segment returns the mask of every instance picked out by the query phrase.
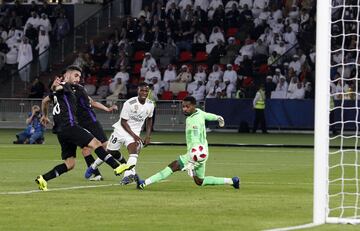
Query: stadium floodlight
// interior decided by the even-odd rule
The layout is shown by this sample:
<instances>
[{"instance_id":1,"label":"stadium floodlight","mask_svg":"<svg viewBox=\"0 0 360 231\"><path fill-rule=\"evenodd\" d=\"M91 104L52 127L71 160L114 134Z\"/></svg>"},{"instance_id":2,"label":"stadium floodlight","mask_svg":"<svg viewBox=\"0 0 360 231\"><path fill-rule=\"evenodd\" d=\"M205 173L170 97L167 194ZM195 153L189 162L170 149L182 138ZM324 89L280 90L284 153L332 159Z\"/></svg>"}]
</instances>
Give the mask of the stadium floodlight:
<instances>
[{"instance_id":1,"label":"stadium floodlight","mask_svg":"<svg viewBox=\"0 0 360 231\"><path fill-rule=\"evenodd\" d=\"M359 205L360 195L360 160L358 147L359 117L358 99L359 95L359 50L360 0L344 0L340 1L332 0L317 0L317 27L316 50L316 84L315 107L315 138L314 161L314 195L313 224L334 223L345 223L356 224L360 223L360 209ZM331 87L340 81L342 86L352 81L354 86L347 88L343 87L340 91L331 91ZM337 126L340 134L330 136L329 131L330 126ZM340 74L340 78L330 79L330 69L337 70ZM337 110L339 116L333 121L329 120L330 112ZM330 62L333 55L340 57L341 62ZM348 70L355 67L355 73L349 76ZM334 107L330 101L335 98L337 102ZM335 144L338 148L329 147Z\"/></svg>"}]
</instances>

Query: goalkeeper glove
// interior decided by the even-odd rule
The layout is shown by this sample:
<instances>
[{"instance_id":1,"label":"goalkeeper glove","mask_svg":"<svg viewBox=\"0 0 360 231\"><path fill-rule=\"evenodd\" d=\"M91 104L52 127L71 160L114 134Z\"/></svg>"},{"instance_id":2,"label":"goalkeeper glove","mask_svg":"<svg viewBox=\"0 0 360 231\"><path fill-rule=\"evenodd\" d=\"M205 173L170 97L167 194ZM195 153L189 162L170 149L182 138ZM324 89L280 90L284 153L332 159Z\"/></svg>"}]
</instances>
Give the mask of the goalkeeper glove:
<instances>
[{"instance_id":1,"label":"goalkeeper glove","mask_svg":"<svg viewBox=\"0 0 360 231\"><path fill-rule=\"evenodd\" d=\"M218 116L218 120L217 118L220 127L224 127L225 123L224 118L222 116Z\"/></svg>"},{"instance_id":2,"label":"goalkeeper glove","mask_svg":"<svg viewBox=\"0 0 360 231\"><path fill-rule=\"evenodd\" d=\"M183 171L187 171L187 174L191 177L192 177L196 174L194 174L195 163L193 161L189 161L181 170Z\"/></svg>"}]
</instances>

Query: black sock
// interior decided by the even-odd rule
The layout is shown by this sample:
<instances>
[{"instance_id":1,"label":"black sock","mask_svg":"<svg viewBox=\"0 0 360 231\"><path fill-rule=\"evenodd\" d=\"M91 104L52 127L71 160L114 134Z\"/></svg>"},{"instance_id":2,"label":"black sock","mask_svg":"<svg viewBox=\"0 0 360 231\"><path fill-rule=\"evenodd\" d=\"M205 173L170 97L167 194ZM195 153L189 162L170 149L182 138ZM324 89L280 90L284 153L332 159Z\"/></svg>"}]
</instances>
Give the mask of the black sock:
<instances>
[{"instance_id":1,"label":"black sock","mask_svg":"<svg viewBox=\"0 0 360 231\"><path fill-rule=\"evenodd\" d=\"M93 163L95 162L95 161L94 157L90 154L90 155L84 157L86 163L88 167ZM98 169L95 169L94 171L94 175L96 176L101 175Z\"/></svg>"},{"instance_id":2,"label":"black sock","mask_svg":"<svg viewBox=\"0 0 360 231\"><path fill-rule=\"evenodd\" d=\"M51 170L45 174L43 176L44 180L46 180L47 181L57 177L68 171L67 167L65 163L61 163L63 164L60 164L56 166Z\"/></svg>"},{"instance_id":3,"label":"black sock","mask_svg":"<svg viewBox=\"0 0 360 231\"><path fill-rule=\"evenodd\" d=\"M119 151L111 150L109 150L109 152L114 158L114 159L118 160L121 164L126 164L127 162L126 160Z\"/></svg>"},{"instance_id":4,"label":"black sock","mask_svg":"<svg viewBox=\"0 0 360 231\"><path fill-rule=\"evenodd\" d=\"M95 152L99 158L105 162L109 165L114 169L118 167L119 165L112 156L111 154L107 153L103 147L101 146L96 149L95 148Z\"/></svg>"}]
</instances>

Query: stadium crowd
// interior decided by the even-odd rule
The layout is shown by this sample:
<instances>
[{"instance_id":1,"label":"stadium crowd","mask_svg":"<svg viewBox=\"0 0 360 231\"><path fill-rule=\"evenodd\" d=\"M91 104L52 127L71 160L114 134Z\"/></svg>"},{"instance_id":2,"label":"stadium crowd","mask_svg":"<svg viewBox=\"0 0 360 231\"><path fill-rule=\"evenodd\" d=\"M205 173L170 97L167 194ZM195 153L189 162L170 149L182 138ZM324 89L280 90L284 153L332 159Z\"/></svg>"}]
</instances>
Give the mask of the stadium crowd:
<instances>
[{"instance_id":1,"label":"stadium crowd","mask_svg":"<svg viewBox=\"0 0 360 231\"><path fill-rule=\"evenodd\" d=\"M192 95L199 101L209 98L253 98L259 85L264 84L267 98L278 98L301 99L314 97L315 25L315 0L241 0L237 1L217 0L175 0L159 1L143 1L141 10L132 12L123 18L121 26L104 41L90 40L86 49L79 53L74 63L84 70L86 88L92 97L106 98L110 101L119 98L128 98L135 95L138 83L144 81L151 84L153 99L181 99L188 95ZM30 54L29 44L36 47L40 46L40 37L44 32L36 36L42 29L47 34L57 28L57 32L53 33L56 39L60 39L69 31L61 32L64 16L60 3L52 12L47 11L45 2L41 7L34 4L31 16L19 18L22 13L17 13L17 4L6 10L0 9L2 16L0 22L3 39L0 46L8 45L7 57L13 52L17 58L10 59L20 67L19 57L24 56L21 47L26 46ZM24 35L30 39L21 41L15 31L22 24ZM14 21L7 15L13 15L19 22L14 28ZM9 40L18 45L11 48ZM48 22L40 23L42 19ZM51 16L49 20L46 14Z\"/></svg>"},{"instance_id":2,"label":"stadium crowd","mask_svg":"<svg viewBox=\"0 0 360 231\"><path fill-rule=\"evenodd\" d=\"M20 3L20 1L15 1L15 3L11 5L3 4L0 7L0 55L5 62L4 64L9 68L17 68L19 71L20 78L24 81L30 82L30 66L26 64L32 61L34 57L39 56L40 69L42 73L48 71L48 66L50 42L54 41L53 46L60 40L66 36L70 30L70 25L68 20L66 17L66 11L60 0L55 7L50 8L47 2L45 1L40 5L32 1L30 6L25 6Z\"/></svg>"}]
</instances>

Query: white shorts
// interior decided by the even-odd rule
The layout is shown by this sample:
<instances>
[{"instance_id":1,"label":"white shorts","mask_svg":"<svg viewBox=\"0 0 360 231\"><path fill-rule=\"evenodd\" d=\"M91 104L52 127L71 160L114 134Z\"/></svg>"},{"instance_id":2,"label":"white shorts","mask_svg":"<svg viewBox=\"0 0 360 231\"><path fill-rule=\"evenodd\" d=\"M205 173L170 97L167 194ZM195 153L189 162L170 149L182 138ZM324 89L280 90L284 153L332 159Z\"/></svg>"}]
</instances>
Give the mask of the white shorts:
<instances>
[{"instance_id":1,"label":"white shorts","mask_svg":"<svg viewBox=\"0 0 360 231\"><path fill-rule=\"evenodd\" d=\"M131 136L127 133L120 133L115 130L114 130L110 137L110 138L107 144L107 149L110 150L114 151L115 150L119 150L123 144L126 148L129 144L136 142L135 141L132 136ZM141 144L139 148L142 148L142 144Z\"/></svg>"}]
</instances>

